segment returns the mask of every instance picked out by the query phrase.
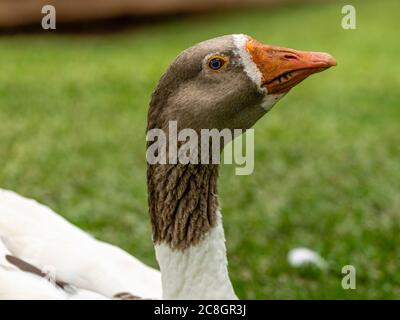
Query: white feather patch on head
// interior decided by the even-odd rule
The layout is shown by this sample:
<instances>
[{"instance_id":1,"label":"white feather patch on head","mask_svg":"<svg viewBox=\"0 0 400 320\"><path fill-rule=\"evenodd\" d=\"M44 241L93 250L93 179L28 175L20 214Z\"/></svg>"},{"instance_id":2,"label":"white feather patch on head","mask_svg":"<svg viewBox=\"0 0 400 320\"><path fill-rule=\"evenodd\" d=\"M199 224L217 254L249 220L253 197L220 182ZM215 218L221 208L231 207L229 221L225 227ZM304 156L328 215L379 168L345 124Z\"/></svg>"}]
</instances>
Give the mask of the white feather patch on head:
<instances>
[{"instance_id":1,"label":"white feather patch on head","mask_svg":"<svg viewBox=\"0 0 400 320\"><path fill-rule=\"evenodd\" d=\"M251 55L249 53L246 48L246 44L249 39L246 35L242 34L234 34L233 37L234 43L237 49L237 53L238 53L241 59L243 67L245 72L248 76L258 87L260 92L264 94L260 107L267 111L268 111L287 93L279 94L268 94L268 91L266 87L262 86L262 73L252 59Z\"/></svg>"},{"instance_id":2,"label":"white feather patch on head","mask_svg":"<svg viewBox=\"0 0 400 320\"><path fill-rule=\"evenodd\" d=\"M267 92L266 88L261 86L262 82L262 75L260 71L256 65L253 61L250 55L246 49L246 44L248 40L247 36L243 34L234 34L233 37L234 43L237 48L237 52L241 58L244 69L245 72L252 81L258 86L259 90L265 93Z\"/></svg>"}]
</instances>

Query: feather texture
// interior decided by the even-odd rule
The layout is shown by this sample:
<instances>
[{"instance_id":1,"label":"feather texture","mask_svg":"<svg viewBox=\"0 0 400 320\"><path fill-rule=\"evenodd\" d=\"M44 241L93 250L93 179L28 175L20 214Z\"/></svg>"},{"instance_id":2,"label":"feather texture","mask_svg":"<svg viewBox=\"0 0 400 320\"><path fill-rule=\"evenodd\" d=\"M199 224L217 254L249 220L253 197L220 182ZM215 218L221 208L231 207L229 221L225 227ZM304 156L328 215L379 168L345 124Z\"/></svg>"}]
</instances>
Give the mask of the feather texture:
<instances>
[{"instance_id":1,"label":"feather texture","mask_svg":"<svg viewBox=\"0 0 400 320\"><path fill-rule=\"evenodd\" d=\"M159 271L149 267L119 248L95 239L67 221L50 209L33 200L25 198L11 191L0 189L0 235L1 239L0 264L0 272L10 272L6 275L13 281L0 281L0 294L7 291L13 283L20 283L24 281L32 286L36 285L41 288L47 287L47 283L39 276L18 270L5 259L5 255L12 255L29 263L41 270L51 270L58 281L64 282L82 290L81 295L84 296L86 291L97 293L101 297L111 298L116 294L122 292L128 292L133 295L146 298L161 298L161 276ZM49 295L53 294L55 299L64 295L58 289L51 288L45 290Z\"/></svg>"}]
</instances>

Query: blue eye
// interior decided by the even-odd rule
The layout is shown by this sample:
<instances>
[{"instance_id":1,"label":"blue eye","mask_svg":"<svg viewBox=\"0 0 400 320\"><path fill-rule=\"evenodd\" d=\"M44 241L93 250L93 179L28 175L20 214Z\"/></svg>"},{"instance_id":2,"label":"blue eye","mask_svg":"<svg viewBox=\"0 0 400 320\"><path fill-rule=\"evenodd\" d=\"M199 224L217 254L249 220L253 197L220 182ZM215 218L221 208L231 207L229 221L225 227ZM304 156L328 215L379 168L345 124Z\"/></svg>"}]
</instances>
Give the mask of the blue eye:
<instances>
[{"instance_id":1,"label":"blue eye","mask_svg":"<svg viewBox=\"0 0 400 320\"><path fill-rule=\"evenodd\" d=\"M226 61L221 57L214 57L210 59L208 64L209 68L215 71L219 70L225 65Z\"/></svg>"}]
</instances>

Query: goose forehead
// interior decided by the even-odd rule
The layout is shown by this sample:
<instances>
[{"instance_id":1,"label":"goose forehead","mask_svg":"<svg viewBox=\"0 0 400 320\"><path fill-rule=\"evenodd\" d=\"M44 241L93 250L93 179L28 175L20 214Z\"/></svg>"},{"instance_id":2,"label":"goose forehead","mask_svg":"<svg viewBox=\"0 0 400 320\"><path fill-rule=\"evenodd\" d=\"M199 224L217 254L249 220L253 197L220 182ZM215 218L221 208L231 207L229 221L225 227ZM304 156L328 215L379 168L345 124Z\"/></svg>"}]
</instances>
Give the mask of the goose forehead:
<instances>
[{"instance_id":1,"label":"goose forehead","mask_svg":"<svg viewBox=\"0 0 400 320\"><path fill-rule=\"evenodd\" d=\"M254 62L251 56L247 50L246 45L249 39L249 37L243 34L233 34L233 40L235 47L237 53L241 60L243 67L244 71L247 75L257 86L261 92L266 93L266 88L262 86L262 73Z\"/></svg>"}]
</instances>

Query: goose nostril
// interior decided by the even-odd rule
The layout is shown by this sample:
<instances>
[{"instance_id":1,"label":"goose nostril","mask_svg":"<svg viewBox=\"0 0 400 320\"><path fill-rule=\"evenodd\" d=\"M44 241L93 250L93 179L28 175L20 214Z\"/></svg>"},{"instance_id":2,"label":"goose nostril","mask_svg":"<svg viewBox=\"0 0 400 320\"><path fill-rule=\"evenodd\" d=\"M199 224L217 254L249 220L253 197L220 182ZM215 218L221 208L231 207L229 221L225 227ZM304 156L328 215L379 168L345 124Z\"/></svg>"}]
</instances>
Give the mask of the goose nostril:
<instances>
[{"instance_id":1,"label":"goose nostril","mask_svg":"<svg viewBox=\"0 0 400 320\"><path fill-rule=\"evenodd\" d=\"M298 57L292 54L285 54L284 57L286 60L298 60Z\"/></svg>"}]
</instances>

